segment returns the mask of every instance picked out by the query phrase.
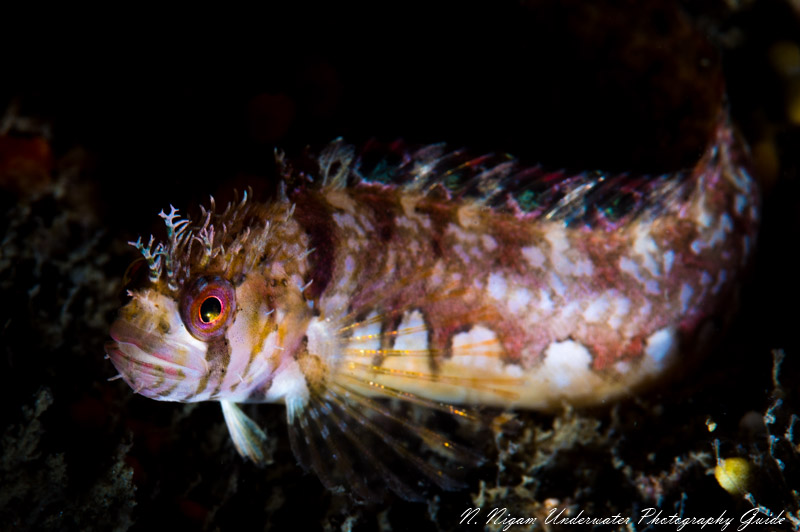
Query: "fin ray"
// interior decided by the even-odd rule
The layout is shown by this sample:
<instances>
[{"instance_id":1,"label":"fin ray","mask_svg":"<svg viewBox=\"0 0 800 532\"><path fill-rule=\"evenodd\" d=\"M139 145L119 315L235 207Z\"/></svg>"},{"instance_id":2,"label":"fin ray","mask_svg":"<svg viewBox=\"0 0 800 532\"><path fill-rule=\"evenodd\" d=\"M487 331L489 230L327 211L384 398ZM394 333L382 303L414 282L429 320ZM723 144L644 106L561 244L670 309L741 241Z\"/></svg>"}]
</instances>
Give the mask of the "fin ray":
<instances>
[{"instance_id":1,"label":"fin ray","mask_svg":"<svg viewBox=\"0 0 800 532\"><path fill-rule=\"evenodd\" d=\"M394 400L388 394L376 399L368 396L346 382L333 381L312 388L304 405L297 410L289 425L290 441L296 456L306 470L313 471L327 488L335 491L347 486L358 499L377 501L389 490L406 500L421 501L432 486L446 491L461 489L466 485L459 477L460 466L478 466L485 460L471 445L441 432L441 426L425 426L434 422L432 415L448 415L454 426L464 428L462 421L471 423L472 427L486 428L479 417L443 404L431 409L432 403L407 394L397 393Z\"/></svg>"},{"instance_id":2,"label":"fin ray","mask_svg":"<svg viewBox=\"0 0 800 532\"><path fill-rule=\"evenodd\" d=\"M519 394L512 390L514 386L519 386L524 383L523 379L511 377L487 377L479 380L473 377L461 377L453 375L442 375L430 372L412 371L385 367L357 362L346 362L348 369L359 370L369 373L391 377L436 382L456 386L467 386L473 389L485 391L510 399L515 399ZM497 386L508 385L511 389L498 388Z\"/></svg>"},{"instance_id":3,"label":"fin ray","mask_svg":"<svg viewBox=\"0 0 800 532\"><path fill-rule=\"evenodd\" d=\"M432 449L442 451L443 449L452 454L455 459L464 462L468 461L472 465L476 466L481 464L484 459L466 447L462 446L423 426L417 426L407 420L402 418L391 412L385 405L370 398L357 393L354 393L351 397L352 401L368 409L376 411L409 430L416 432L419 437ZM338 388L342 389L339 384Z\"/></svg>"},{"instance_id":4,"label":"fin ray","mask_svg":"<svg viewBox=\"0 0 800 532\"><path fill-rule=\"evenodd\" d=\"M463 484L450 477L443 470L438 470L407 449L398 439L382 429L366 415L353 407L351 403L329 389L327 396L336 400L338 405L348 414L380 439L392 450L405 460L411 463L430 480L446 490L453 490L463 488Z\"/></svg>"},{"instance_id":5,"label":"fin ray","mask_svg":"<svg viewBox=\"0 0 800 532\"><path fill-rule=\"evenodd\" d=\"M466 408L460 407L447 403L433 401L419 396L410 392L401 390L371 381L365 381L354 376L345 374L341 377L343 377L358 385L376 389L379 393L387 398L398 399L427 408L439 411L466 419L473 422L479 422L479 417Z\"/></svg>"},{"instance_id":6,"label":"fin ray","mask_svg":"<svg viewBox=\"0 0 800 532\"><path fill-rule=\"evenodd\" d=\"M224 418L235 447L241 456L249 459L259 465L264 465L272 462L272 457L267 454L267 437L264 431L250 418L242 411L236 403L229 401L220 401Z\"/></svg>"},{"instance_id":7,"label":"fin ray","mask_svg":"<svg viewBox=\"0 0 800 532\"><path fill-rule=\"evenodd\" d=\"M357 438L353 431L344 429L349 428L346 421L340 418L332 408L329 412L332 420L334 420L340 428L345 436L354 446L380 474L390 488L403 498L407 500L416 501L421 501L422 499L416 492L398 477L380 460L370 450L362 441ZM369 492L365 499L370 501L373 494Z\"/></svg>"}]
</instances>

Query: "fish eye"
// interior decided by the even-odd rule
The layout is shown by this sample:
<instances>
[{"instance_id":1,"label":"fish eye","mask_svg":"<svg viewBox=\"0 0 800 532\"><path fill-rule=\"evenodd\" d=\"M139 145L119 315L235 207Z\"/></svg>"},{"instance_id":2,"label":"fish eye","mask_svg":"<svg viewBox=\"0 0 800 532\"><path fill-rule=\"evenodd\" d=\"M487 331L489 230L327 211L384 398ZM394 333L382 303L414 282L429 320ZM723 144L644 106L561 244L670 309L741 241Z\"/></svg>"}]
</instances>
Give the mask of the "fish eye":
<instances>
[{"instance_id":1,"label":"fish eye","mask_svg":"<svg viewBox=\"0 0 800 532\"><path fill-rule=\"evenodd\" d=\"M219 276L204 276L196 279L188 285L181 298L181 316L185 326L194 337L203 341L222 335L226 330L232 319L235 309L235 292L231 282Z\"/></svg>"}]
</instances>

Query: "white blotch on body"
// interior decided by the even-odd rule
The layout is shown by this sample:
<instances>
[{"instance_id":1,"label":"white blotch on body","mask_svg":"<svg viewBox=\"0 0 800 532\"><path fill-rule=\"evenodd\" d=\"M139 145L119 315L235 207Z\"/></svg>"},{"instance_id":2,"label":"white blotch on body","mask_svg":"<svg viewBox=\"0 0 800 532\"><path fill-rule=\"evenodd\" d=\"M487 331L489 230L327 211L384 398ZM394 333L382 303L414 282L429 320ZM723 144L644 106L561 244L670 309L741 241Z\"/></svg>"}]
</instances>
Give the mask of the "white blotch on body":
<instances>
[{"instance_id":1,"label":"white blotch on body","mask_svg":"<svg viewBox=\"0 0 800 532\"><path fill-rule=\"evenodd\" d=\"M614 304L614 311L608 321L609 326L613 329L619 329L627 316L630 309L630 300L624 297L619 297L619 294L615 291L611 291Z\"/></svg>"},{"instance_id":2,"label":"white blotch on body","mask_svg":"<svg viewBox=\"0 0 800 532\"><path fill-rule=\"evenodd\" d=\"M525 373L523 369L519 364L510 363L505 366L505 372L507 376L515 378L519 378L524 377Z\"/></svg>"},{"instance_id":3,"label":"white blotch on body","mask_svg":"<svg viewBox=\"0 0 800 532\"><path fill-rule=\"evenodd\" d=\"M710 227L712 221L712 217L705 207L705 202L703 202L700 207L698 215L696 219L698 223L701 227L706 228Z\"/></svg>"},{"instance_id":4,"label":"white blotch on body","mask_svg":"<svg viewBox=\"0 0 800 532\"><path fill-rule=\"evenodd\" d=\"M660 294L660 286L658 282L654 280L650 280L645 282L645 291L651 294L657 295Z\"/></svg>"},{"instance_id":5,"label":"white blotch on body","mask_svg":"<svg viewBox=\"0 0 800 532\"><path fill-rule=\"evenodd\" d=\"M459 258L464 264L469 264L471 261L469 255L465 252L463 248L460 244L457 244L452 247L453 251Z\"/></svg>"},{"instance_id":6,"label":"white blotch on body","mask_svg":"<svg viewBox=\"0 0 800 532\"><path fill-rule=\"evenodd\" d=\"M583 316L584 320L589 323L593 323L598 322L610 307L610 302L607 294L603 294L592 300L584 311Z\"/></svg>"},{"instance_id":7,"label":"white blotch on body","mask_svg":"<svg viewBox=\"0 0 800 532\"><path fill-rule=\"evenodd\" d=\"M747 197L742 194L737 194L735 197L735 204L734 206L737 214L742 215L747 204Z\"/></svg>"},{"instance_id":8,"label":"white blotch on body","mask_svg":"<svg viewBox=\"0 0 800 532\"><path fill-rule=\"evenodd\" d=\"M342 275L337 284L338 289L344 291L348 290L352 282L353 276L355 269L355 259L349 254L344 261L344 270Z\"/></svg>"},{"instance_id":9,"label":"white blotch on body","mask_svg":"<svg viewBox=\"0 0 800 532\"><path fill-rule=\"evenodd\" d=\"M633 245L633 252L641 257L643 267L648 270L653 277L660 276L660 270L659 265L653 254L658 254L659 249L655 242L650 234L650 225L643 223L637 226L634 231L635 235Z\"/></svg>"},{"instance_id":10,"label":"white blotch on body","mask_svg":"<svg viewBox=\"0 0 800 532\"><path fill-rule=\"evenodd\" d=\"M575 275L590 276L594 274L593 265L591 260L587 258L583 258L576 263Z\"/></svg>"},{"instance_id":11,"label":"white blotch on body","mask_svg":"<svg viewBox=\"0 0 800 532\"><path fill-rule=\"evenodd\" d=\"M577 382L592 376L590 367L592 362L591 354L585 346L572 340L551 343L545 351L545 356L539 371L540 375L554 387L560 389L570 388Z\"/></svg>"},{"instance_id":12,"label":"white blotch on body","mask_svg":"<svg viewBox=\"0 0 800 532\"><path fill-rule=\"evenodd\" d=\"M511 313L516 314L525 309L532 298L532 294L527 288L518 288L511 291L508 298L508 308ZM550 306L552 307L552 302Z\"/></svg>"},{"instance_id":13,"label":"white blotch on body","mask_svg":"<svg viewBox=\"0 0 800 532\"><path fill-rule=\"evenodd\" d=\"M664 253L663 258L663 265L665 274L668 274L671 270L674 261L675 255L674 251L669 250Z\"/></svg>"},{"instance_id":14,"label":"white blotch on body","mask_svg":"<svg viewBox=\"0 0 800 532\"><path fill-rule=\"evenodd\" d=\"M620 374L624 375L630 371L631 367L631 366L630 362L626 361L619 361L614 364L614 366L615 370Z\"/></svg>"},{"instance_id":15,"label":"white blotch on body","mask_svg":"<svg viewBox=\"0 0 800 532\"><path fill-rule=\"evenodd\" d=\"M381 339L381 322L378 321L359 326L353 329L351 337L348 340L348 347L352 349L363 350L365 355L372 354L368 352L380 349ZM362 321L367 322L377 317L377 313L373 312Z\"/></svg>"},{"instance_id":16,"label":"white blotch on body","mask_svg":"<svg viewBox=\"0 0 800 532\"><path fill-rule=\"evenodd\" d=\"M642 365L644 370L650 373L658 373L664 370L669 364L677 349L677 343L674 329L668 327L659 330L650 335L646 341L646 346L644 351L645 357L642 361Z\"/></svg>"},{"instance_id":17,"label":"white blotch on body","mask_svg":"<svg viewBox=\"0 0 800 532\"><path fill-rule=\"evenodd\" d=\"M733 221L728 213L723 213L720 217L720 227L727 233L732 232L734 227Z\"/></svg>"},{"instance_id":18,"label":"white blotch on body","mask_svg":"<svg viewBox=\"0 0 800 532\"><path fill-rule=\"evenodd\" d=\"M688 310L692 295L693 295L694 291L690 285L684 282L681 286L679 297L681 305L681 314L687 314Z\"/></svg>"},{"instance_id":19,"label":"white blotch on body","mask_svg":"<svg viewBox=\"0 0 800 532\"><path fill-rule=\"evenodd\" d=\"M413 221L406 217L402 216L397 218L395 222L397 226L406 229L413 230L417 230L417 225Z\"/></svg>"},{"instance_id":20,"label":"white blotch on body","mask_svg":"<svg viewBox=\"0 0 800 532\"><path fill-rule=\"evenodd\" d=\"M428 331L424 321L422 313L418 310L414 310L409 313L405 313L396 330L396 335L390 333L394 341L392 347L392 356L388 356L383 360L382 367L403 372L430 373L431 369L430 365L431 361L428 343ZM399 381L395 382L393 377L389 376L381 377L375 374L374 378L392 387L404 389L413 393L417 393L425 389L425 385L430 385L428 381L396 377Z\"/></svg>"},{"instance_id":21,"label":"white blotch on body","mask_svg":"<svg viewBox=\"0 0 800 532\"><path fill-rule=\"evenodd\" d=\"M634 278L641 283L644 283L644 279L640 271L639 267L637 263L631 259L627 257L621 257L619 261L619 266L620 270L630 275Z\"/></svg>"},{"instance_id":22,"label":"white blotch on body","mask_svg":"<svg viewBox=\"0 0 800 532\"><path fill-rule=\"evenodd\" d=\"M566 287L561 279L555 272L551 272L549 276L550 286L557 295L561 297L565 295L566 291Z\"/></svg>"},{"instance_id":23,"label":"white blotch on body","mask_svg":"<svg viewBox=\"0 0 800 532\"><path fill-rule=\"evenodd\" d=\"M718 224L707 244L708 247L715 247L717 243L724 243L726 239L727 234L733 230L733 223L730 217L727 213L723 213L720 217Z\"/></svg>"},{"instance_id":24,"label":"white blotch on body","mask_svg":"<svg viewBox=\"0 0 800 532\"><path fill-rule=\"evenodd\" d=\"M428 286L429 286L431 290L435 290L442 285L444 272L444 265L442 260L437 260L437 261L429 278Z\"/></svg>"},{"instance_id":25,"label":"white blotch on body","mask_svg":"<svg viewBox=\"0 0 800 532\"><path fill-rule=\"evenodd\" d=\"M351 196L345 190L331 190L326 195L326 199L330 205L349 213L353 213L357 210L355 202Z\"/></svg>"},{"instance_id":26,"label":"white blotch on body","mask_svg":"<svg viewBox=\"0 0 800 532\"><path fill-rule=\"evenodd\" d=\"M370 221L368 217L362 214L358 217L358 221L359 221L361 225L369 231L374 231L374 227L372 223Z\"/></svg>"},{"instance_id":27,"label":"white blotch on body","mask_svg":"<svg viewBox=\"0 0 800 532\"><path fill-rule=\"evenodd\" d=\"M431 229L431 222L428 216L420 214L416 212L416 205L421 198L409 195L402 195L400 201L405 217L401 217L398 222L398 225L406 224L411 228L415 228L415 224L409 219L413 218L421 225L426 229Z\"/></svg>"},{"instance_id":28,"label":"white blotch on body","mask_svg":"<svg viewBox=\"0 0 800 532\"><path fill-rule=\"evenodd\" d=\"M421 311L415 310L410 313L405 313L397 329L393 349L403 351L419 351L428 349L428 337L427 330ZM410 360L417 357L392 357L393 360L400 359Z\"/></svg>"},{"instance_id":29,"label":"white blotch on body","mask_svg":"<svg viewBox=\"0 0 800 532\"><path fill-rule=\"evenodd\" d=\"M528 246L522 248L521 252L524 258L527 260L531 267L538 269L544 265L545 260L545 256L541 250L536 246Z\"/></svg>"},{"instance_id":30,"label":"white blotch on body","mask_svg":"<svg viewBox=\"0 0 800 532\"><path fill-rule=\"evenodd\" d=\"M554 305L548 293L544 290L540 290L539 296L539 300L537 304L538 308L544 312L548 313L552 311L554 307Z\"/></svg>"},{"instance_id":31,"label":"white blotch on body","mask_svg":"<svg viewBox=\"0 0 800 532\"><path fill-rule=\"evenodd\" d=\"M545 233L545 238L550 244L550 261L553 268L560 273L564 275L579 276L585 276L592 275L593 271L593 266L591 261L585 258L578 256L573 260L569 257L570 247L569 240L565 228L559 224L551 224L547 229ZM579 255L576 251L572 255Z\"/></svg>"},{"instance_id":32,"label":"white blotch on body","mask_svg":"<svg viewBox=\"0 0 800 532\"><path fill-rule=\"evenodd\" d=\"M495 239L489 235L481 235L481 242L484 248L489 252L494 251L497 247L497 243Z\"/></svg>"},{"instance_id":33,"label":"white blotch on body","mask_svg":"<svg viewBox=\"0 0 800 532\"><path fill-rule=\"evenodd\" d=\"M501 274L493 273L489 275L487 286L489 296L498 301L504 299L507 289L507 283L505 279Z\"/></svg>"},{"instance_id":34,"label":"white blotch on body","mask_svg":"<svg viewBox=\"0 0 800 532\"><path fill-rule=\"evenodd\" d=\"M360 237L366 236L363 230L356 221L353 216L347 213L334 213L333 218L335 222L339 227L354 230L358 233Z\"/></svg>"},{"instance_id":35,"label":"white blotch on body","mask_svg":"<svg viewBox=\"0 0 800 532\"><path fill-rule=\"evenodd\" d=\"M502 354L502 346L493 331L487 327L478 325L473 327L468 331L454 335L451 344L453 361L462 366L468 366L488 369L496 365L498 357Z\"/></svg>"},{"instance_id":36,"label":"white blotch on body","mask_svg":"<svg viewBox=\"0 0 800 532\"><path fill-rule=\"evenodd\" d=\"M572 318L573 314L579 311L580 305L578 301L570 301L566 306L561 307L561 311L560 316L562 320L568 320Z\"/></svg>"},{"instance_id":37,"label":"white blotch on body","mask_svg":"<svg viewBox=\"0 0 800 532\"><path fill-rule=\"evenodd\" d=\"M475 244L478 240L478 236L475 234L464 230L456 224L450 223L445 230L445 234L453 236L460 242L467 244Z\"/></svg>"},{"instance_id":38,"label":"white blotch on body","mask_svg":"<svg viewBox=\"0 0 800 532\"><path fill-rule=\"evenodd\" d=\"M746 193L750 191L750 187L753 181L753 180L746 169L740 166L738 169L733 169L732 171L724 173L735 186L739 190Z\"/></svg>"}]
</instances>

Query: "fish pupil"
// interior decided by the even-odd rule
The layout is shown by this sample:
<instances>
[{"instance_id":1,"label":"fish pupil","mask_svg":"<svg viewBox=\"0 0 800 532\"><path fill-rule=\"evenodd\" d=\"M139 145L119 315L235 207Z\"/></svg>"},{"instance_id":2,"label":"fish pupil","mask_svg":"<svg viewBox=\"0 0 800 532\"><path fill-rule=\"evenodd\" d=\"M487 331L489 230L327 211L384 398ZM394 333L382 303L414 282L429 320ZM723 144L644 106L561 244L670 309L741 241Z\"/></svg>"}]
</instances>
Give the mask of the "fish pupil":
<instances>
[{"instance_id":1,"label":"fish pupil","mask_svg":"<svg viewBox=\"0 0 800 532\"><path fill-rule=\"evenodd\" d=\"M210 323L218 319L222 312L222 303L216 296L211 296L206 298L201 305L199 313L201 321L204 323Z\"/></svg>"}]
</instances>

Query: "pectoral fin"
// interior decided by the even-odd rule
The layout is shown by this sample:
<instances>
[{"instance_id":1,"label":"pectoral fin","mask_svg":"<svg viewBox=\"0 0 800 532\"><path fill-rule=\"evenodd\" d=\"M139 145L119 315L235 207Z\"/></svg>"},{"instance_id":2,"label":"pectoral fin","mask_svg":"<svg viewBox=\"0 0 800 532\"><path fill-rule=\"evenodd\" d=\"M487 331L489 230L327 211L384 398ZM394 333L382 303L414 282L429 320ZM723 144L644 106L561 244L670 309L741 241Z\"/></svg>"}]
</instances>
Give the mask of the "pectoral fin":
<instances>
[{"instance_id":1,"label":"pectoral fin","mask_svg":"<svg viewBox=\"0 0 800 532\"><path fill-rule=\"evenodd\" d=\"M454 430L458 410L446 405L424 402L405 393L406 403L371 398L356 390L332 381L327 389L312 389L308 401L295 411L289 425L290 442L295 455L306 470L313 470L325 486L336 492L348 486L358 500L379 501L385 496L387 488L406 500L421 502L432 485L444 490L463 489L466 485L461 478L465 467L474 467L483 463L483 457L465 441L458 442L443 433L440 423L446 419ZM428 407L418 410L415 402Z\"/></svg>"},{"instance_id":2,"label":"pectoral fin","mask_svg":"<svg viewBox=\"0 0 800 532\"><path fill-rule=\"evenodd\" d=\"M227 401L221 401L222 412L228 429L234 444L240 455L249 459L259 465L265 465L272 462L272 457L267 447L267 437L264 431L233 402Z\"/></svg>"}]
</instances>

